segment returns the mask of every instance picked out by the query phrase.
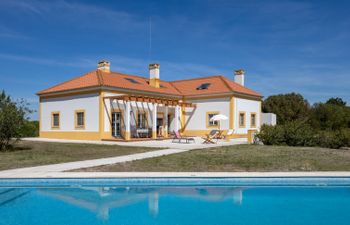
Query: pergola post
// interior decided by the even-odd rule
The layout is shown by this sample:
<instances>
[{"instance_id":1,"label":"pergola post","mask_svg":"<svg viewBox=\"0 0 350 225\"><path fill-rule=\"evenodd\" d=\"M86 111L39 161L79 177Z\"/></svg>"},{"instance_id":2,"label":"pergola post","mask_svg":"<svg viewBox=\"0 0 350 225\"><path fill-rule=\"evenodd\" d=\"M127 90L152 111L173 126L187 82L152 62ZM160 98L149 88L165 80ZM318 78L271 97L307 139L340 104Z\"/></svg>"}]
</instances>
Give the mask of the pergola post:
<instances>
[{"instance_id":1,"label":"pergola post","mask_svg":"<svg viewBox=\"0 0 350 225\"><path fill-rule=\"evenodd\" d=\"M124 118L125 116L124 122L125 120L125 140L130 140L130 101L126 101L125 109L125 113Z\"/></svg>"},{"instance_id":2,"label":"pergola post","mask_svg":"<svg viewBox=\"0 0 350 225\"><path fill-rule=\"evenodd\" d=\"M166 139L168 136L168 122L169 124L168 117L168 107L169 106L165 105L164 112L164 125L163 130L164 134L163 134Z\"/></svg>"},{"instance_id":3,"label":"pergola post","mask_svg":"<svg viewBox=\"0 0 350 225\"><path fill-rule=\"evenodd\" d=\"M152 119L152 139L157 139L157 105L158 105L157 103L153 103Z\"/></svg>"},{"instance_id":4,"label":"pergola post","mask_svg":"<svg viewBox=\"0 0 350 225\"><path fill-rule=\"evenodd\" d=\"M180 117L179 119L180 113L180 107L181 106L177 105L175 107L175 114L174 123L175 121L174 125L174 129L176 132L179 131L180 128L179 123Z\"/></svg>"}]
</instances>

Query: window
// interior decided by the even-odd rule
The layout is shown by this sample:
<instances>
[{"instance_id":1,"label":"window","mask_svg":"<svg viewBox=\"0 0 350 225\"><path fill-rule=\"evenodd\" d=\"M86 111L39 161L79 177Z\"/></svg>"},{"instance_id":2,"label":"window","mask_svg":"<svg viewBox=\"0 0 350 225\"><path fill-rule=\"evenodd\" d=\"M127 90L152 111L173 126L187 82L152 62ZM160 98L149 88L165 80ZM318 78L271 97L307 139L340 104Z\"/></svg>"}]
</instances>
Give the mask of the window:
<instances>
[{"instance_id":1,"label":"window","mask_svg":"<svg viewBox=\"0 0 350 225\"><path fill-rule=\"evenodd\" d=\"M203 90L208 89L208 87L212 84L208 83L204 83L202 84L195 89L199 90Z\"/></svg>"},{"instance_id":2,"label":"window","mask_svg":"<svg viewBox=\"0 0 350 225\"><path fill-rule=\"evenodd\" d=\"M256 113L251 113L251 127L256 127Z\"/></svg>"},{"instance_id":3,"label":"window","mask_svg":"<svg viewBox=\"0 0 350 225\"><path fill-rule=\"evenodd\" d=\"M54 128L59 128L60 126L60 113L58 112L52 112L51 115L51 127Z\"/></svg>"},{"instance_id":4,"label":"window","mask_svg":"<svg viewBox=\"0 0 350 225\"><path fill-rule=\"evenodd\" d=\"M85 111L83 110L76 110L75 113L75 127L78 128L85 128Z\"/></svg>"},{"instance_id":5,"label":"window","mask_svg":"<svg viewBox=\"0 0 350 225\"><path fill-rule=\"evenodd\" d=\"M218 121L211 121L211 118L214 116L219 114L219 112L207 112L206 118L207 120L207 128L216 127L218 126Z\"/></svg>"},{"instance_id":6,"label":"window","mask_svg":"<svg viewBox=\"0 0 350 225\"><path fill-rule=\"evenodd\" d=\"M240 128L245 127L245 112L240 112L239 115L239 127L242 127Z\"/></svg>"},{"instance_id":7,"label":"window","mask_svg":"<svg viewBox=\"0 0 350 225\"><path fill-rule=\"evenodd\" d=\"M126 80L130 82L135 84L139 84L139 82L131 78L123 78Z\"/></svg>"},{"instance_id":8,"label":"window","mask_svg":"<svg viewBox=\"0 0 350 225\"><path fill-rule=\"evenodd\" d=\"M138 128L146 128L147 122L147 116L146 112L139 112L137 116L137 122Z\"/></svg>"}]
</instances>

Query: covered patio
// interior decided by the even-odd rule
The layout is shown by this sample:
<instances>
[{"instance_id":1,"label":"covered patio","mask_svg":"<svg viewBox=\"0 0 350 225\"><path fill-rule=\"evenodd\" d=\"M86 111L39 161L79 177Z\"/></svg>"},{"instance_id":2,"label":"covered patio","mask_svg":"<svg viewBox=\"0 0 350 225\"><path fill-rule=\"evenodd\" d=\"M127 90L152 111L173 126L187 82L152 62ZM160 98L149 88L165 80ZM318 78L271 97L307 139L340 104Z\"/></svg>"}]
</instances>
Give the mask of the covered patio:
<instances>
[{"instance_id":1,"label":"covered patio","mask_svg":"<svg viewBox=\"0 0 350 225\"><path fill-rule=\"evenodd\" d=\"M150 140L161 139L168 139L172 131L179 131L184 127L185 115L184 113L186 108L195 108L197 105L178 99L137 95L115 95L111 96L103 96L104 110L108 118L108 122L105 126L110 134L103 140L126 141Z\"/></svg>"}]
</instances>

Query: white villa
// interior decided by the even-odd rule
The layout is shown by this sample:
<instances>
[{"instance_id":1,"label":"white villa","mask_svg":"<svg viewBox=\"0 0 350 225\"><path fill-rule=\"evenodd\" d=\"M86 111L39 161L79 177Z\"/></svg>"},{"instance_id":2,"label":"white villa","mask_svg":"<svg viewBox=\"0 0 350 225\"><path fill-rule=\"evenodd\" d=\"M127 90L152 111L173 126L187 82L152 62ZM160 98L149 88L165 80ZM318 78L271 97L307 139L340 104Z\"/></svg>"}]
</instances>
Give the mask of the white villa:
<instances>
[{"instance_id":1,"label":"white villa","mask_svg":"<svg viewBox=\"0 0 350 225\"><path fill-rule=\"evenodd\" d=\"M100 61L97 69L37 93L40 98L40 137L47 138L53 138L83 140L117 140L126 141L144 139L156 139L167 138L172 132L177 131L186 136L202 136L219 127L223 131L234 130L229 138L238 138L247 137L248 131L260 129L261 120L261 103L262 95L244 86L244 70L236 70L234 81L220 75L196 78L187 80L167 81L160 80L160 64L149 64L149 78L119 73L110 71L110 63L106 61ZM228 119L220 122L209 119L217 114L227 115Z\"/></svg>"}]
</instances>

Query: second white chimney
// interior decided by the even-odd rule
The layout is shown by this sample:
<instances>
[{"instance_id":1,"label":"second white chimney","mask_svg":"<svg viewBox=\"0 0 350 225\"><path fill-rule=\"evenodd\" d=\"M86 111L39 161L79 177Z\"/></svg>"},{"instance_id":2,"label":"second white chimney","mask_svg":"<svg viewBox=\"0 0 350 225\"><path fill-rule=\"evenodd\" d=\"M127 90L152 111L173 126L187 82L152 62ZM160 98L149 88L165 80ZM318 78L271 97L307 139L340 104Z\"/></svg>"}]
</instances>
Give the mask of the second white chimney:
<instances>
[{"instance_id":1,"label":"second white chimney","mask_svg":"<svg viewBox=\"0 0 350 225\"><path fill-rule=\"evenodd\" d=\"M149 82L150 86L158 88L160 87L160 81L159 76L160 64L154 63L155 64L150 64L149 67L150 78Z\"/></svg>"},{"instance_id":2,"label":"second white chimney","mask_svg":"<svg viewBox=\"0 0 350 225\"><path fill-rule=\"evenodd\" d=\"M234 73L234 81L239 84L243 86L244 86L245 72L243 69L238 69L240 70L235 70Z\"/></svg>"}]
</instances>

